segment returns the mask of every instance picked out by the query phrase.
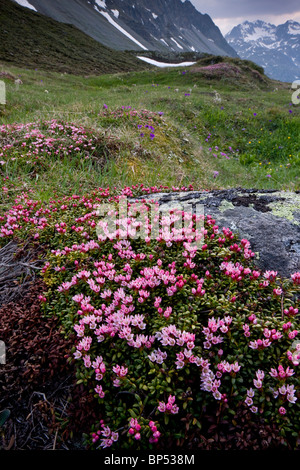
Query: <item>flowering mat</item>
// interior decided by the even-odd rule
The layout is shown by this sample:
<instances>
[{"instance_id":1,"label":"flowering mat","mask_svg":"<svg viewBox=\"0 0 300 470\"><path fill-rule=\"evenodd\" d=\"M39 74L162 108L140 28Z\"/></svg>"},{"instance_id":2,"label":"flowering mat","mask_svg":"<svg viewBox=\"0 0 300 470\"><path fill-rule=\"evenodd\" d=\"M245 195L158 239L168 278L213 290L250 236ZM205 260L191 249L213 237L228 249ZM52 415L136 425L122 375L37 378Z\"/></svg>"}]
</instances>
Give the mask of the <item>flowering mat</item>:
<instances>
[{"instance_id":1,"label":"flowering mat","mask_svg":"<svg viewBox=\"0 0 300 470\"><path fill-rule=\"evenodd\" d=\"M0 379L1 390L0 409L9 409L12 413L3 426L3 447L14 449L121 449L164 450L177 448L186 450L277 449L295 449L299 443L299 374L298 312L300 273L296 272L287 279L281 279L276 271L260 271L254 264L250 243L245 239L240 240L230 229L217 226L212 216L201 217L175 210L160 219L149 202L138 201L138 213L134 202L128 203L126 216L119 208L124 199L160 191L137 186L124 189L119 195L103 187L86 196L71 196L43 203L23 194L1 219L3 267L12 265L12 281L20 283L13 300L3 303L0 312L0 329L7 352L6 363L1 366ZM17 240L23 251L13 259L8 248ZM159 232L155 238L149 235L158 220ZM99 216L99 206L105 208L108 218ZM180 218L185 222L185 231L177 224ZM109 230L109 222L116 220L113 231ZM18 276L21 265L26 277ZM33 274L29 285L28 272Z\"/></svg>"}]
</instances>

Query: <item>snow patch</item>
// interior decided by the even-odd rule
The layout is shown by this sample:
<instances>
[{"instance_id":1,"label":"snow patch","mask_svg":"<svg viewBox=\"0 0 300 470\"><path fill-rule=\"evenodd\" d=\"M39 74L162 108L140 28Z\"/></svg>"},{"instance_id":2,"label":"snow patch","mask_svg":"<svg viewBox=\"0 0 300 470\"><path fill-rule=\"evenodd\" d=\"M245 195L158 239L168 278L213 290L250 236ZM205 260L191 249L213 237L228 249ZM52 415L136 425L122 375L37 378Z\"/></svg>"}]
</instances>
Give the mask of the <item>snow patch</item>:
<instances>
[{"instance_id":1,"label":"snow patch","mask_svg":"<svg viewBox=\"0 0 300 470\"><path fill-rule=\"evenodd\" d=\"M252 41L256 41L259 39L265 38L269 38L273 40L275 40L275 35L270 31L266 31L265 29L261 28L255 28L252 34L247 34L245 38L243 39L247 42Z\"/></svg>"},{"instance_id":2,"label":"snow patch","mask_svg":"<svg viewBox=\"0 0 300 470\"><path fill-rule=\"evenodd\" d=\"M163 68L166 67L184 67L193 65L197 62L184 62L177 64L171 63L159 62L155 60L151 59L147 57L137 56L139 59L144 61L152 65Z\"/></svg>"},{"instance_id":3,"label":"snow patch","mask_svg":"<svg viewBox=\"0 0 300 470\"><path fill-rule=\"evenodd\" d=\"M111 11L116 18L120 17L119 16L119 11L115 9L111 10Z\"/></svg>"},{"instance_id":4,"label":"snow patch","mask_svg":"<svg viewBox=\"0 0 300 470\"><path fill-rule=\"evenodd\" d=\"M95 3L101 8L102 8L106 9L106 5L105 0L95 0Z\"/></svg>"},{"instance_id":5,"label":"snow patch","mask_svg":"<svg viewBox=\"0 0 300 470\"><path fill-rule=\"evenodd\" d=\"M247 21L240 25L240 30L242 34L243 40L246 42L256 41L260 39L269 39L275 41L276 39L276 28L274 25L258 20L257 22L251 23Z\"/></svg>"},{"instance_id":6,"label":"snow patch","mask_svg":"<svg viewBox=\"0 0 300 470\"><path fill-rule=\"evenodd\" d=\"M36 8L32 5L26 0L15 0L17 4L18 3L21 6L28 8L37 12Z\"/></svg>"},{"instance_id":7,"label":"snow patch","mask_svg":"<svg viewBox=\"0 0 300 470\"><path fill-rule=\"evenodd\" d=\"M157 14L156 16L156 14L152 12L152 15L155 20L158 16Z\"/></svg>"},{"instance_id":8,"label":"snow patch","mask_svg":"<svg viewBox=\"0 0 300 470\"><path fill-rule=\"evenodd\" d=\"M299 35L300 33L300 25L298 24L289 24L288 31L289 34L294 35Z\"/></svg>"},{"instance_id":9,"label":"snow patch","mask_svg":"<svg viewBox=\"0 0 300 470\"><path fill-rule=\"evenodd\" d=\"M161 41L168 47L169 47L168 43L162 38L159 40Z\"/></svg>"},{"instance_id":10,"label":"snow patch","mask_svg":"<svg viewBox=\"0 0 300 470\"><path fill-rule=\"evenodd\" d=\"M149 50L144 46L131 35L125 30L117 23L113 20L107 12L100 11L95 5L94 7L98 13L99 13L105 17L109 22L111 24L116 28L123 34L126 36L142 48L142 49L147 50Z\"/></svg>"},{"instance_id":11,"label":"snow patch","mask_svg":"<svg viewBox=\"0 0 300 470\"><path fill-rule=\"evenodd\" d=\"M183 49L183 47L173 38L170 39L176 44L178 48Z\"/></svg>"}]
</instances>

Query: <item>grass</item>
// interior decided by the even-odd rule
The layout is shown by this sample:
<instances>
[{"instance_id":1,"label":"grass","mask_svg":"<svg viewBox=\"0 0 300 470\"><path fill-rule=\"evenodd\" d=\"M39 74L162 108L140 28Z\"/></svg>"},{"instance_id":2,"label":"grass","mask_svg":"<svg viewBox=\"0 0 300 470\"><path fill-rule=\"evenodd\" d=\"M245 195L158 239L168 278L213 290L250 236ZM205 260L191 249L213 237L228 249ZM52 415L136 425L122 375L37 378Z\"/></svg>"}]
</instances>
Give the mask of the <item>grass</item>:
<instances>
[{"instance_id":1,"label":"grass","mask_svg":"<svg viewBox=\"0 0 300 470\"><path fill-rule=\"evenodd\" d=\"M2 70L24 82L18 86L12 80L6 79L7 105L0 108L1 123L5 125L16 123L28 123L55 119L76 124L91 130L94 139L100 139L102 147L101 165L82 158L81 154L66 158L53 158L47 169L33 169L25 165L18 166L14 159L1 167L1 175L11 196L22 190L33 189L42 200L49 200L54 188L58 195L65 195L72 191L84 192L93 188L110 186L118 188L142 183L146 186L187 186L191 183L195 188L210 189L235 187L292 190L299 190L299 108L291 103L291 92L289 85L271 81L264 77L262 81L253 77L248 62L243 68L238 81L225 75L207 78L202 73L202 68L208 65L202 58L195 67L164 70L160 69L85 77L40 70L33 70L2 65ZM154 128L149 130L147 123Z\"/></svg>"}]
</instances>

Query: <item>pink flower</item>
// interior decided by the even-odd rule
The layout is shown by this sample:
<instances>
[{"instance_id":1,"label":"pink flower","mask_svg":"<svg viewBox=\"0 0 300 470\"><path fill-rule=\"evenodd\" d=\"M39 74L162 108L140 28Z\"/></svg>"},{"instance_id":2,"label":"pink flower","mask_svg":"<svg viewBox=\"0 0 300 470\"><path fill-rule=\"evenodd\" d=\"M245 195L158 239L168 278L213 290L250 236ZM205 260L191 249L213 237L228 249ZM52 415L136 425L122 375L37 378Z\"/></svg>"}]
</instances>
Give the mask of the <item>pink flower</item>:
<instances>
[{"instance_id":1,"label":"pink flower","mask_svg":"<svg viewBox=\"0 0 300 470\"><path fill-rule=\"evenodd\" d=\"M278 273L277 271L265 271L264 276L267 279L271 281L274 281L275 280Z\"/></svg>"},{"instance_id":2,"label":"pink flower","mask_svg":"<svg viewBox=\"0 0 300 470\"><path fill-rule=\"evenodd\" d=\"M285 415L286 413L286 409L282 406L281 406L278 411L280 411L278 412L282 415Z\"/></svg>"},{"instance_id":3,"label":"pink flower","mask_svg":"<svg viewBox=\"0 0 300 470\"><path fill-rule=\"evenodd\" d=\"M245 403L249 406L251 406L253 403L252 397L251 399L248 395L245 400Z\"/></svg>"},{"instance_id":4,"label":"pink flower","mask_svg":"<svg viewBox=\"0 0 300 470\"><path fill-rule=\"evenodd\" d=\"M105 394L103 390L101 385L97 385L95 389L94 389L99 396L100 398L104 398Z\"/></svg>"},{"instance_id":5,"label":"pink flower","mask_svg":"<svg viewBox=\"0 0 300 470\"><path fill-rule=\"evenodd\" d=\"M296 330L292 330L294 331L289 332L288 336L290 339L294 339L298 334L298 331Z\"/></svg>"},{"instance_id":6,"label":"pink flower","mask_svg":"<svg viewBox=\"0 0 300 470\"><path fill-rule=\"evenodd\" d=\"M297 272L293 274L292 273L291 278L292 280L295 285L300 285L300 272Z\"/></svg>"},{"instance_id":7,"label":"pink flower","mask_svg":"<svg viewBox=\"0 0 300 470\"><path fill-rule=\"evenodd\" d=\"M255 387L259 389L262 388L262 382L263 381L254 379L253 382Z\"/></svg>"}]
</instances>

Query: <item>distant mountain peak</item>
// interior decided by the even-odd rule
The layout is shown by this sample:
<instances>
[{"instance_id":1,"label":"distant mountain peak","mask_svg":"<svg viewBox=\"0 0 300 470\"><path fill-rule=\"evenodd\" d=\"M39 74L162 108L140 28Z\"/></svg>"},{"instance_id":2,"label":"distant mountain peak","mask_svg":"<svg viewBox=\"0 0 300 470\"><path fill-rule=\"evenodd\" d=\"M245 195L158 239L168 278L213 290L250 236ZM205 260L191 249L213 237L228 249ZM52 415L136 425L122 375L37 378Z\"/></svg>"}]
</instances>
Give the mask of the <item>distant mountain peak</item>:
<instances>
[{"instance_id":1,"label":"distant mountain peak","mask_svg":"<svg viewBox=\"0 0 300 470\"><path fill-rule=\"evenodd\" d=\"M277 26L262 20L255 21L246 21L234 27L225 37L228 42L237 52L241 58L251 60L264 68L266 75L274 79L290 82L300 78L300 23L291 19L282 24Z\"/></svg>"}]
</instances>

